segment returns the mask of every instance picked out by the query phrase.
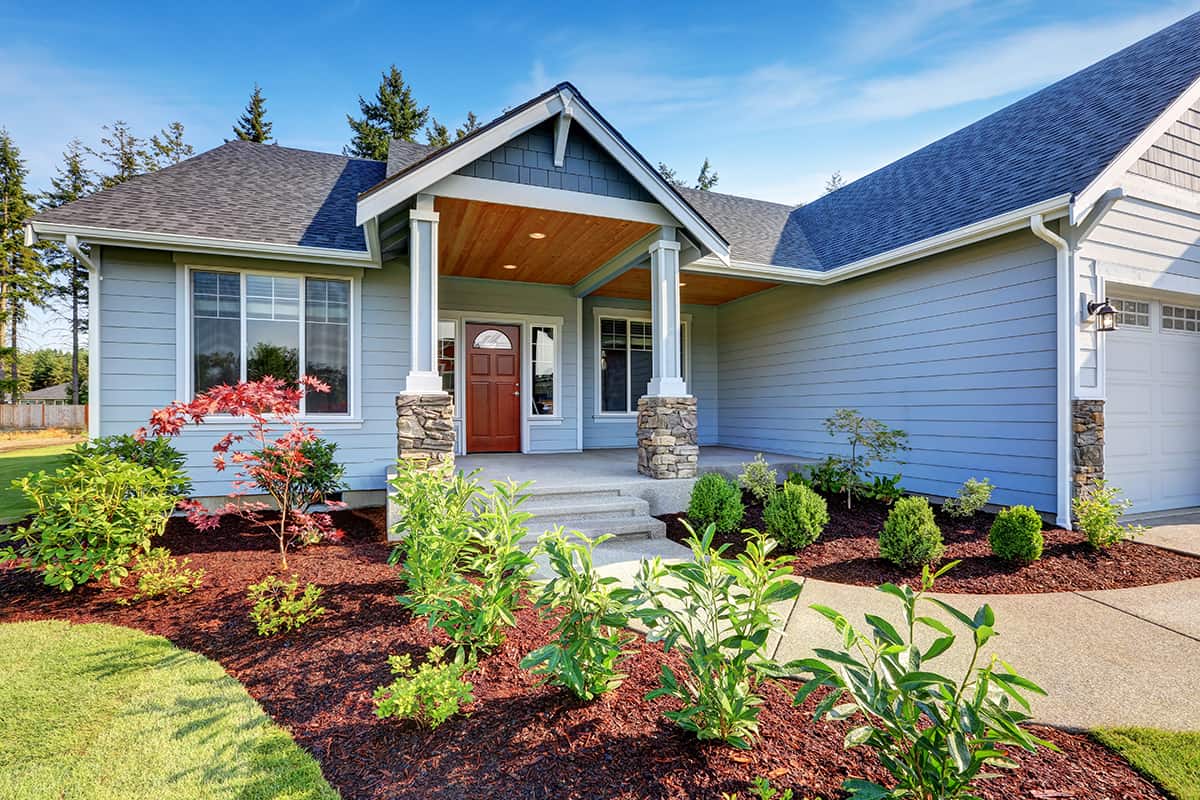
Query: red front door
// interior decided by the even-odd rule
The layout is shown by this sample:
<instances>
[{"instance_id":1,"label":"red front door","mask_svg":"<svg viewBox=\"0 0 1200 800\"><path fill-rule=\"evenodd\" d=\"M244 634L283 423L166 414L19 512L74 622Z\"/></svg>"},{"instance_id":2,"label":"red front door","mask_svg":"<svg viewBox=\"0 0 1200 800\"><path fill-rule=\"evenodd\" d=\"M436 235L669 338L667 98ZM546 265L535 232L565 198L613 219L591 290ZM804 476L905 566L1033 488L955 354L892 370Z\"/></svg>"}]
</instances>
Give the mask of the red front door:
<instances>
[{"instance_id":1,"label":"red front door","mask_svg":"<svg viewBox=\"0 0 1200 800\"><path fill-rule=\"evenodd\" d=\"M466 325L465 337L467 369L466 380L466 422L467 452L515 452L520 450L521 407L520 396L520 326L477 324Z\"/></svg>"}]
</instances>

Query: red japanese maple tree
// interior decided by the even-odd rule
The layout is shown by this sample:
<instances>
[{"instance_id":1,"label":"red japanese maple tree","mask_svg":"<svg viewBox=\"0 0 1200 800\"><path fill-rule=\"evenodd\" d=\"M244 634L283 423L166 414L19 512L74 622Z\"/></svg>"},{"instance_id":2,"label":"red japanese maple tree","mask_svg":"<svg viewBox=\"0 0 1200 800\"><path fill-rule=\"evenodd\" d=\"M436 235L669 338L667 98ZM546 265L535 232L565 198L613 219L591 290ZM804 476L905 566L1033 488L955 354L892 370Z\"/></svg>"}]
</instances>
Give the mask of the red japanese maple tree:
<instances>
[{"instance_id":1,"label":"red japanese maple tree","mask_svg":"<svg viewBox=\"0 0 1200 800\"><path fill-rule=\"evenodd\" d=\"M341 507L345 505L299 490L311 461L304 453L305 445L318 441L318 430L297 420L303 391L329 392L329 386L310 376L304 376L296 387L269 376L262 379L212 387L187 403L176 401L152 413L148 427L137 430L139 439L150 433L163 436L177 436L188 424L199 424L211 415L219 414L248 419L248 433L226 432L213 446L213 464L218 471L224 471L230 462L235 466L232 501L209 512L195 499L179 503L188 513L188 520L202 530L216 528L223 514L234 514L271 530L278 539L282 569L287 570L287 549L294 543L310 544L323 538L337 540L343 535L327 513L309 511L314 502L323 500L328 507ZM269 496L275 503L240 499L253 488ZM273 522L266 513L277 507L279 519ZM242 449L235 445L248 440L253 445ZM286 430L276 436L278 427Z\"/></svg>"}]
</instances>

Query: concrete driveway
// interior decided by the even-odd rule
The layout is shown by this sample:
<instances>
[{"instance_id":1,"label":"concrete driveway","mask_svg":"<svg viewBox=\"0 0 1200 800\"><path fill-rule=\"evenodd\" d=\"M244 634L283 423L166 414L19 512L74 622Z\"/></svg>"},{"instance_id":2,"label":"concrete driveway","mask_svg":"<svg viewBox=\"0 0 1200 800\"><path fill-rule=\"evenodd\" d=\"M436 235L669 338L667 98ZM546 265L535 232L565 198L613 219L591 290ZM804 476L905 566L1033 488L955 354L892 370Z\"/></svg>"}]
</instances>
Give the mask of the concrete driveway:
<instances>
[{"instance_id":1,"label":"concrete driveway","mask_svg":"<svg viewBox=\"0 0 1200 800\"><path fill-rule=\"evenodd\" d=\"M1146 526L1148 530L1137 540L1141 542L1192 555L1200 556L1200 509L1192 508L1168 512L1153 512L1125 517L1126 521Z\"/></svg>"}]
</instances>

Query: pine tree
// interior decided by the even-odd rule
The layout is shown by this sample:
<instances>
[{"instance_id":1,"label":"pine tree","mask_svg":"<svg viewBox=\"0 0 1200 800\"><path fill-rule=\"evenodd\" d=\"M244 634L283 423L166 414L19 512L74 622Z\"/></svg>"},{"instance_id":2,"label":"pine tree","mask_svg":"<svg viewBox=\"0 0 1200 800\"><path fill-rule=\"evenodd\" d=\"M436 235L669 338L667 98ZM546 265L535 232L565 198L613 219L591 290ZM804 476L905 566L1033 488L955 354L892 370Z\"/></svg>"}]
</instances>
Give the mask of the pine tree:
<instances>
[{"instance_id":1,"label":"pine tree","mask_svg":"<svg viewBox=\"0 0 1200 800\"><path fill-rule=\"evenodd\" d=\"M108 133L100 138L100 149L85 148L87 153L107 165L111 171L100 178L100 188L105 189L110 188L143 173L147 164L150 160L150 155L146 148L146 142L134 134L127 123L118 119L110 126L103 126L102 130Z\"/></svg>"},{"instance_id":2,"label":"pine tree","mask_svg":"<svg viewBox=\"0 0 1200 800\"><path fill-rule=\"evenodd\" d=\"M148 172L170 166L192 157L195 153L193 146L184 141L184 127L182 123L175 121L149 139L149 147L145 162L145 171Z\"/></svg>"},{"instance_id":3,"label":"pine tree","mask_svg":"<svg viewBox=\"0 0 1200 800\"><path fill-rule=\"evenodd\" d=\"M426 124L429 114L429 106L421 107L414 101L411 88L403 79L401 71L393 64L388 73L384 73L373 102L359 95L359 104L362 117L356 120L352 115L347 115L347 121L353 132L353 139L342 151L347 155L378 160L386 160L390 141L397 138L414 143L416 136Z\"/></svg>"},{"instance_id":4,"label":"pine tree","mask_svg":"<svg viewBox=\"0 0 1200 800\"><path fill-rule=\"evenodd\" d=\"M661 176L669 183L678 187L686 187L686 182L679 179L677 171L660 161L658 164L658 170Z\"/></svg>"},{"instance_id":5,"label":"pine tree","mask_svg":"<svg viewBox=\"0 0 1200 800\"><path fill-rule=\"evenodd\" d=\"M425 128L428 145L439 148L447 147L450 143L449 132L447 126L439 122L436 118L432 118L430 125Z\"/></svg>"},{"instance_id":6,"label":"pine tree","mask_svg":"<svg viewBox=\"0 0 1200 800\"><path fill-rule=\"evenodd\" d=\"M462 127L456 128L455 135L456 139L461 139L473 132L481 127L477 117L473 112L469 111L465 122Z\"/></svg>"},{"instance_id":7,"label":"pine tree","mask_svg":"<svg viewBox=\"0 0 1200 800\"><path fill-rule=\"evenodd\" d=\"M262 143L267 143L273 140L272 133L272 123L265 119L265 99L262 94L261 87L256 83L252 94L244 112L232 129L238 140Z\"/></svg>"},{"instance_id":8,"label":"pine tree","mask_svg":"<svg viewBox=\"0 0 1200 800\"><path fill-rule=\"evenodd\" d=\"M42 304L46 283L43 270L32 248L25 244L25 225L33 215L31 197L25 188L24 181L28 173L17 147L7 130L0 128L0 326L7 325L10 345L2 351L8 360L9 368L1 383L11 403L19 399L21 384L17 347L19 326L30 306Z\"/></svg>"},{"instance_id":9,"label":"pine tree","mask_svg":"<svg viewBox=\"0 0 1200 800\"><path fill-rule=\"evenodd\" d=\"M826 194L831 193L845 186L845 181L840 172L841 171L835 171L827 181L824 188Z\"/></svg>"},{"instance_id":10,"label":"pine tree","mask_svg":"<svg viewBox=\"0 0 1200 800\"><path fill-rule=\"evenodd\" d=\"M718 183L719 177L715 170L712 170L709 159L706 157L698 176L695 188L704 191L709 191Z\"/></svg>"},{"instance_id":11,"label":"pine tree","mask_svg":"<svg viewBox=\"0 0 1200 800\"><path fill-rule=\"evenodd\" d=\"M88 278L86 269L60 244L48 242L42 256L53 283L52 294L61 299L65 298L69 304L72 345L69 378L71 403L81 403L80 378L80 336L87 326L80 312L88 304ZM84 151L79 139L73 139L63 154L63 162L56 177L51 178L51 190L41 197L41 208L54 208L84 197L95 189L93 175L83 164Z\"/></svg>"}]
</instances>

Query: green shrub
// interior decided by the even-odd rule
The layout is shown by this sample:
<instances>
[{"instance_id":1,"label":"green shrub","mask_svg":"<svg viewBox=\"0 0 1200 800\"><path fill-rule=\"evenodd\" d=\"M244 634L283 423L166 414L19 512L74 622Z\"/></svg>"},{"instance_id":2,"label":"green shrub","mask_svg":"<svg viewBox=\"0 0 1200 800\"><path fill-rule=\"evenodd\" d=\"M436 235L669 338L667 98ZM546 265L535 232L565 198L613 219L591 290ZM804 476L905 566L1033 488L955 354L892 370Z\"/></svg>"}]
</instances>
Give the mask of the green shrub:
<instances>
[{"instance_id":1,"label":"green shrub","mask_svg":"<svg viewBox=\"0 0 1200 800\"><path fill-rule=\"evenodd\" d=\"M190 558L174 559L166 548L153 548L147 552L138 555L132 565L132 573L136 575L135 592L129 597L117 601L124 605L144 600L173 596L183 596L191 593L200 587L205 573L204 569L189 569Z\"/></svg>"},{"instance_id":2,"label":"green shrub","mask_svg":"<svg viewBox=\"0 0 1200 800\"><path fill-rule=\"evenodd\" d=\"M836 464L845 476L845 494L848 508L852 507L852 499L861 478L873 463L891 460L900 452L907 449L907 433L902 430L891 428L879 420L865 417L855 409L839 408L823 424L831 437L841 435L845 440L849 451L847 455L831 456L827 463Z\"/></svg>"},{"instance_id":3,"label":"green shrub","mask_svg":"<svg viewBox=\"0 0 1200 800\"><path fill-rule=\"evenodd\" d=\"M260 636L270 636L282 631L292 631L325 614L327 609L318 605L324 590L311 583L306 584L301 594L299 587L299 578L294 576L288 583L272 574L259 583L250 585L246 596L254 604L250 616Z\"/></svg>"},{"instance_id":4,"label":"green shrub","mask_svg":"<svg viewBox=\"0 0 1200 800\"><path fill-rule=\"evenodd\" d=\"M313 505L324 502L333 495L346 489L344 478L344 467L335 460L337 444L318 437L301 443L297 449L304 462L297 477L289 481L285 491L288 509L304 513ZM284 466L287 460L294 457L289 448L271 446L253 453L260 460L261 470L255 470L256 486L264 492L280 489L278 478L266 477L288 473Z\"/></svg>"},{"instance_id":5,"label":"green shrub","mask_svg":"<svg viewBox=\"0 0 1200 800\"><path fill-rule=\"evenodd\" d=\"M77 445L72 451L72 460L77 461L100 455L112 455L126 462L156 469L168 479L171 494L179 498L184 498L190 495L192 487L191 482L184 468L185 456L173 447L166 436L139 438L128 434L123 434L97 438Z\"/></svg>"},{"instance_id":6,"label":"green shrub","mask_svg":"<svg viewBox=\"0 0 1200 800\"><path fill-rule=\"evenodd\" d=\"M995 633L993 609L984 604L972 617L939 600L925 597L937 578L954 566L952 562L933 575L924 567L920 592L886 583L878 589L902 601L906 625L901 631L880 616L865 615L871 632L862 632L837 611L823 606L812 607L835 625L842 646L817 652L820 657L801 659L782 666L785 673L812 676L796 694L796 705L820 688L832 689L818 704L814 717L835 721L854 720L844 737L844 747L870 746L893 777L894 787L887 788L865 780L847 779L842 786L852 797L875 800L901 797L961 800L977 797L975 782L995 777L996 770L1018 767L1005 750L1019 748L1032 752L1039 747L1058 748L1021 727L1030 720L1028 694L1045 695L1045 691L996 658L981 658L981 652ZM929 663L955 646L959 638L945 622L921 612L925 602L939 607L969 631L968 648L974 651L965 675L950 677L935 672ZM918 623L936 636L927 647L918 646L915 631ZM968 663L967 658L957 658L955 663Z\"/></svg>"},{"instance_id":7,"label":"green shrub","mask_svg":"<svg viewBox=\"0 0 1200 800\"><path fill-rule=\"evenodd\" d=\"M743 464L743 468L737 480L738 486L749 493L760 503L766 503L775 492L779 483L777 471L771 468L761 453L758 453L754 460Z\"/></svg>"},{"instance_id":8,"label":"green shrub","mask_svg":"<svg viewBox=\"0 0 1200 800\"><path fill-rule=\"evenodd\" d=\"M936 562L944 551L941 532L934 519L932 510L926 498L919 496L903 497L895 503L886 520L879 541L881 557L903 569Z\"/></svg>"},{"instance_id":9,"label":"green shrub","mask_svg":"<svg viewBox=\"0 0 1200 800\"><path fill-rule=\"evenodd\" d=\"M743 552L731 560L723 555L727 545L712 548L715 526L710 524L700 536L691 530L687 543L693 553L690 561L665 565L659 557L641 563L630 599L637 607L636 615L649 629L647 641L662 641L667 652L677 647L690 674L681 679L668 664L661 665L661 687L647 694L648 701L667 696L679 702L681 708L666 712L666 717L702 739L719 739L740 748L748 748L758 733L758 712L763 700L754 692L761 674L772 666L765 648L769 636L780 628L781 622L771 605L796 598L802 586L791 578L790 557L771 557L776 543L761 532L751 531Z\"/></svg>"},{"instance_id":10,"label":"green shrub","mask_svg":"<svg viewBox=\"0 0 1200 800\"><path fill-rule=\"evenodd\" d=\"M887 505L891 505L897 500L904 496L904 490L900 483L903 475L897 474L890 477L880 475L874 477L871 483L861 483L857 493L863 497Z\"/></svg>"},{"instance_id":11,"label":"green shrub","mask_svg":"<svg viewBox=\"0 0 1200 800\"><path fill-rule=\"evenodd\" d=\"M544 681L565 687L581 699L590 700L620 685L626 675L617 671L617 665L629 654L625 648L635 637L625 629L632 609L613 588L619 581L614 577L602 577L595 571L592 556L595 546L613 537L605 535L593 540L578 532L564 533L561 527L543 535L536 550L545 554L555 575L545 586L539 595L536 605L546 616L562 612L554 631L557 640L529 653L519 665L543 676Z\"/></svg>"},{"instance_id":12,"label":"green shrub","mask_svg":"<svg viewBox=\"0 0 1200 800\"><path fill-rule=\"evenodd\" d=\"M763 516L768 534L777 539L788 548L801 549L815 542L829 522L826 500L808 487L800 484L787 483L769 499L764 510Z\"/></svg>"},{"instance_id":13,"label":"green shrub","mask_svg":"<svg viewBox=\"0 0 1200 800\"><path fill-rule=\"evenodd\" d=\"M1002 510L997 516L989 532L989 543L994 554L1001 559L1021 563L1031 563L1041 557L1044 544L1041 516L1030 506L1016 506Z\"/></svg>"},{"instance_id":14,"label":"green shrub","mask_svg":"<svg viewBox=\"0 0 1200 800\"><path fill-rule=\"evenodd\" d=\"M994 487L988 478L980 482L973 477L965 482L959 489L956 497L946 499L942 506L942 511L952 517L963 519L971 518L985 507L989 501Z\"/></svg>"},{"instance_id":15,"label":"green shrub","mask_svg":"<svg viewBox=\"0 0 1200 800\"><path fill-rule=\"evenodd\" d=\"M810 469L807 481L799 474L793 473L797 481L802 482L807 482L812 488L828 497L832 497L857 490L859 483L858 477L844 467L840 461L832 457L828 457Z\"/></svg>"},{"instance_id":16,"label":"green shrub","mask_svg":"<svg viewBox=\"0 0 1200 800\"><path fill-rule=\"evenodd\" d=\"M528 484L495 481L491 492L477 493L472 514L464 523L438 529L455 538L445 551L430 558L444 566L447 572L443 576L426 575L415 592L412 588L398 599L415 614L427 618L431 628L443 629L457 649L458 658L492 650L504 641L506 628L516 625L514 613L534 566L532 558L519 546L527 531L523 523L532 516L518 509L529 497L524 492Z\"/></svg>"},{"instance_id":17,"label":"green shrub","mask_svg":"<svg viewBox=\"0 0 1200 800\"><path fill-rule=\"evenodd\" d=\"M1105 549L1126 539L1139 535L1145 530L1143 526L1133 525L1122 525L1120 519L1128 509L1132 507L1132 503L1129 499L1117 500L1122 491L1115 487L1110 487L1102 480L1097 482L1091 492L1085 496L1076 497L1073 501L1072 506L1079 527L1084 533L1090 545L1096 549Z\"/></svg>"},{"instance_id":18,"label":"green shrub","mask_svg":"<svg viewBox=\"0 0 1200 800\"><path fill-rule=\"evenodd\" d=\"M42 572L45 584L67 591L96 579L107 579L115 586L129 573L129 564L137 553L148 551L152 538L161 534L176 502L172 480L158 470L121 460L116 455L90 454L78 456L54 474L38 472L12 482L25 493L36 510L30 523L0 533L0 561L15 561L26 570Z\"/></svg>"},{"instance_id":19,"label":"green shrub","mask_svg":"<svg viewBox=\"0 0 1200 800\"><path fill-rule=\"evenodd\" d=\"M693 486L686 517L692 526L699 528L715 525L718 533L727 533L736 531L741 524L745 511L739 488L732 482L717 473L707 473L699 478Z\"/></svg>"},{"instance_id":20,"label":"green shrub","mask_svg":"<svg viewBox=\"0 0 1200 800\"><path fill-rule=\"evenodd\" d=\"M459 712L461 706L474 701L473 685L463 678L473 668L473 664L458 662L445 662L443 648L435 646L428 649L425 663L414 669L407 654L389 656L389 665L395 678L391 684L377 688L374 694L377 718L395 717L414 720L419 726L434 729Z\"/></svg>"}]
</instances>

